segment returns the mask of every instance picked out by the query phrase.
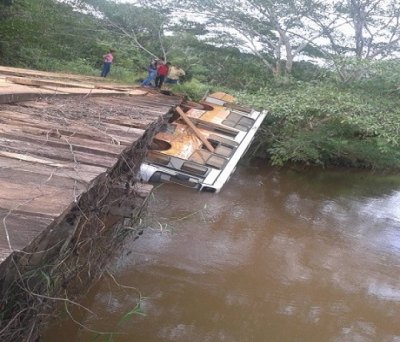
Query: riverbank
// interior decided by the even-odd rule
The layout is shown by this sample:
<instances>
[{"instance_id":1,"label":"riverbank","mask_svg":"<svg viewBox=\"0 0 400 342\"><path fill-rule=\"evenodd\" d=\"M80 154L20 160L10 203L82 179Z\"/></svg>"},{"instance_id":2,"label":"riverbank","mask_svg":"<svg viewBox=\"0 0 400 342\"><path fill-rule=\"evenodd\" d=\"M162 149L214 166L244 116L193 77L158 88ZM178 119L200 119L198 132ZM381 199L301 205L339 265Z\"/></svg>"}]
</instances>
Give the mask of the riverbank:
<instances>
[{"instance_id":1,"label":"riverbank","mask_svg":"<svg viewBox=\"0 0 400 342\"><path fill-rule=\"evenodd\" d=\"M255 94L245 94L244 97L251 103L269 108L271 114L265 122L262 133L258 137L257 144L254 149L254 153L263 157L270 159L273 165L281 166L287 163L301 163L318 165L323 167L331 165L384 170L400 170L400 140L399 136L400 122L400 97L396 94L374 93L365 89L346 87L335 84L323 83L309 84L302 84L274 89L266 89Z\"/></svg>"}]
</instances>

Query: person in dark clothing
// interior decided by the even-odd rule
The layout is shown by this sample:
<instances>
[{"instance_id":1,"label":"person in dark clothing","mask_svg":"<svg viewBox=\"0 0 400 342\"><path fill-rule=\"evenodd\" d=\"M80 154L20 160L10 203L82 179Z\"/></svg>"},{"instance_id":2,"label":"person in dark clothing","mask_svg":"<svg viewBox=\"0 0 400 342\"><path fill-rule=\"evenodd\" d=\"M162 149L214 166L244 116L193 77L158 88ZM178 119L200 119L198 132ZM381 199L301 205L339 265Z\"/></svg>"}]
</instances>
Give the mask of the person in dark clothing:
<instances>
[{"instance_id":1,"label":"person in dark clothing","mask_svg":"<svg viewBox=\"0 0 400 342\"><path fill-rule=\"evenodd\" d=\"M158 60L153 60L150 64L147 70L148 71L148 75L146 79L141 83L141 86L152 86L152 82L155 78L157 74L157 68Z\"/></svg>"},{"instance_id":2,"label":"person in dark clothing","mask_svg":"<svg viewBox=\"0 0 400 342\"><path fill-rule=\"evenodd\" d=\"M162 86L166 77L168 74L170 64L169 62L167 63L160 62L157 67L157 75L155 80L155 84L157 88L161 89Z\"/></svg>"}]
</instances>

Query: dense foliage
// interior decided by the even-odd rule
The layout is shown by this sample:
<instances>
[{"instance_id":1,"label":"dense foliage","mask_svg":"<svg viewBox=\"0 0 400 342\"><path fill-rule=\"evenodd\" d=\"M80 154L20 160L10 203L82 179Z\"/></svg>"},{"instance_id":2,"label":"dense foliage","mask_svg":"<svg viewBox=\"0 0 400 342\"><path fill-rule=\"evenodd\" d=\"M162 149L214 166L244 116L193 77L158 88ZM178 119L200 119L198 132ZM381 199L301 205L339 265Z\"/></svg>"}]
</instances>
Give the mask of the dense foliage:
<instances>
[{"instance_id":1,"label":"dense foliage","mask_svg":"<svg viewBox=\"0 0 400 342\"><path fill-rule=\"evenodd\" d=\"M300 21L287 21L278 27L274 19L296 20L296 6L287 12L277 1L245 1L266 10L273 9L270 13L265 12L262 22L251 16L256 12L243 13L230 9L230 21L226 21L227 26L235 24L232 20L248 20L235 27L251 34L251 38L259 43L253 46L257 51L245 49L239 44L242 37L232 37L231 31L217 33L210 28L225 24L222 17L196 22L185 19L175 20L179 2L164 0L144 0L131 4L105 0L0 0L0 64L45 70L66 71L92 75L99 74L102 54L110 48L116 49L115 60L111 73L112 79L133 83L145 76L148 62L156 56L181 65L187 74L182 85L175 87L175 91L185 93L193 99L200 99L206 92L219 89L236 93L243 102L269 109L269 114L253 147L253 154L267 159L277 166L292 162L320 165L343 165L356 167L400 169L400 61L395 58L399 43L395 29L389 45L371 45L374 40L362 42L367 34L363 28L380 25L379 21L357 16L354 8L344 6L347 0L335 0L340 17L358 23L362 20L367 20L357 33L359 41L335 43L340 37L333 24L327 24L328 18L319 17L322 29L320 36L331 34L332 46L328 49L326 44L319 46L312 39L304 40L307 35L299 37L295 31L288 33L286 44L284 32L274 36L285 24L292 29L306 30ZM314 8L306 11L300 2L292 0L299 6L301 20L317 20L317 10L326 9L324 3L316 0L307 0L307 8ZM293 57L289 68L284 53L277 51L281 47L285 50L326 61L323 67ZM210 3L210 13L214 14L226 9L220 1L182 1L205 11ZM385 60L378 62L373 58L371 50L380 51ZM286 70L284 79L277 76L277 70ZM266 50L256 49L263 44ZM313 1L319 5L313 7Z\"/></svg>"},{"instance_id":2,"label":"dense foliage","mask_svg":"<svg viewBox=\"0 0 400 342\"><path fill-rule=\"evenodd\" d=\"M144 72L148 59L138 48L130 43L129 38L122 34L117 30L108 28L103 20L94 13L90 14L77 10L68 1L42 0L14 0L11 5L0 4L0 64L52 71L68 71L92 75L97 75L101 66L101 56L110 48L117 50L116 63L113 69L112 78L128 82L132 81ZM137 16L141 16L140 11L136 11Z\"/></svg>"},{"instance_id":3,"label":"dense foliage","mask_svg":"<svg viewBox=\"0 0 400 342\"><path fill-rule=\"evenodd\" d=\"M321 165L341 165L372 168L400 168L400 97L396 94L389 94L367 92L361 87L346 87L333 83L310 83L300 82L287 87L266 88L255 94L243 94L244 99L262 107L269 109L270 113L259 135L253 152L261 156L270 158L275 165L282 165L289 161Z\"/></svg>"}]
</instances>

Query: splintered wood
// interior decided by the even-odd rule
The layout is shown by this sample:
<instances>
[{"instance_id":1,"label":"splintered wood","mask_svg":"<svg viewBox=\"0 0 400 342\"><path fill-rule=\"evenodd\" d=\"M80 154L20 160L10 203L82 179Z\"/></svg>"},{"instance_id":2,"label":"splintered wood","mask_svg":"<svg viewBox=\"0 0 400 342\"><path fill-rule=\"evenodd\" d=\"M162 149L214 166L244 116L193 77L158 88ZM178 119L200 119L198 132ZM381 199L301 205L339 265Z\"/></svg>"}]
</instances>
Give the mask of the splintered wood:
<instances>
[{"instance_id":1,"label":"splintered wood","mask_svg":"<svg viewBox=\"0 0 400 342\"><path fill-rule=\"evenodd\" d=\"M14 250L21 250L70 207L86 191L90 188L96 178L105 173L117 163L123 150L130 147L143 136L147 127L169 112L174 107L180 104L181 98L151 93L144 90L109 84L97 84L98 79L73 75L63 75L0 67L0 78L2 82L0 89L0 263Z\"/></svg>"}]
</instances>

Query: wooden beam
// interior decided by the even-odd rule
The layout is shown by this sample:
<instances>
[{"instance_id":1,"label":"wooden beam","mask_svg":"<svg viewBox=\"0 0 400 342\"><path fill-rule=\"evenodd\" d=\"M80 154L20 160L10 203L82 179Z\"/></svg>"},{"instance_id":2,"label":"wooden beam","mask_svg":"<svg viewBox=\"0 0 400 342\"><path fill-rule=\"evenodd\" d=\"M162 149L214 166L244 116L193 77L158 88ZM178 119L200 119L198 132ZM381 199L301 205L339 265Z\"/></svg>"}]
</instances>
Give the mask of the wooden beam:
<instances>
[{"instance_id":1,"label":"wooden beam","mask_svg":"<svg viewBox=\"0 0 400 342\"><path fill-rule=\"evenodd\" d=\"M35 99L43 95L48 95L46 94L41 94L37 92L35 93L31 92L28 92L24 93L0 93L0 104L15 103L15 102L24 101Z\"/></svg>"},{"instance_id":2,"label":"wooden beam","mask_svg":"<svg viewBox=\"0 0 400 342\"><path fill-rule=\"evenodd\" d=\"M83 164L67 163L58 165L62 166L58 166L54 162L53 165L48 163L44 164L45 160L37 160L40 162L32 162L19 159L6 157L0 155L0 178L3 168L17 172L22 171L30 172L47 176L46 180L53 176L59 176L73 179L79 182L84 182L88 184L100 174L107 171L107 168L96 167Z\"/></svg>"},{"instance_id":3,"label":"wooden beam","mask_svg":"<svg viewBox=\"0 0 400 342\"><path fill-rule=\"evenodd\" d=\"M196 136L201 140L208 150L212 153L214 152L214 149L209 141L204 137L200 131L186 115L183 111L178 105L176 108L176 110L178 113L189 127L193 130Z\"/></svg>"},{"instance_id":4,"label":"wooden beam","mask_svg":"<svg viewBox=\"0 0 400 342\"><path fill-rule=\"evenodd\" d=\"M53 86L66 87L79 88L94 89L95 87L94 85L67 81L50 80L40 79L36 79L24 77L5 77L8 82L24 85L31 86Z\"/></svg>"},{"instance_id":5,"label":"wooden beam","mask_svg":"<svg viewBox=\"0 0 400 342\"><path fill-rule=\"evenodd\" d=\"M0 156L6 157L19 160L26 161L32 163L37 163L51 166L56 167L64 167L68 166L68 164L56 163L55 161L48 159L39 158L31 156L25 154L15 153L4 151L0 151Z\"/></svg>"},{"instance_id":6,"label":"wooden beam","mask_svg":"<svg viewBox=\"0 0 400 342\"><path fill-rule=\"evenodd\" d=\"M0 150L7 150L7 152L17 153L17 154L22 152L35 158L39 158L43 157L47 159L51 159L61 164L65 161L69 162L82 163L95 166L107 167L113 167L119 157L117 155L113 157L102 155L98 155L86 152L79 151L74 148L73 144L68 144L67 141L64 145L57 147L52 147L47 145L43 145L43 143L36 143L23 141L16 139L9 139L0 136Z\"/></svg>"}]
</instances>

